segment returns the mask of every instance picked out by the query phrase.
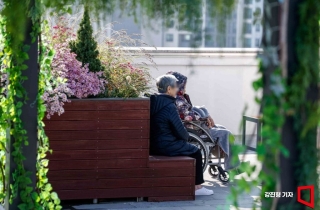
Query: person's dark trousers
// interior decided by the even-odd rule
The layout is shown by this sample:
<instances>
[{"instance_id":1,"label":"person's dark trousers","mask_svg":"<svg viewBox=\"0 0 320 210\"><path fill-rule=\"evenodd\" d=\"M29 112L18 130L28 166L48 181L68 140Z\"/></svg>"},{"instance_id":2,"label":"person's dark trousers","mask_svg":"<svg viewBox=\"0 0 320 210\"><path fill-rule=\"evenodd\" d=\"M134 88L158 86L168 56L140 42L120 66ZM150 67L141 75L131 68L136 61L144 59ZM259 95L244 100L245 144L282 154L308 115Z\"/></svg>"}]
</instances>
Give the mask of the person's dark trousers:
<instances>
[{"instance_id":1,"label":"person's dark trousers","mask_svg":"<svg viewBox=\"0 0 320 210\"><path fill-rule=\"evenodd\" d=\"M204 183L203 175L202 162L202 155L200 150L196 150L198 151L190 155L187 155L190 157L196 159L196 170L195 181L195 185L199 185L203 183Z\"/></svg>"}]
</instances>

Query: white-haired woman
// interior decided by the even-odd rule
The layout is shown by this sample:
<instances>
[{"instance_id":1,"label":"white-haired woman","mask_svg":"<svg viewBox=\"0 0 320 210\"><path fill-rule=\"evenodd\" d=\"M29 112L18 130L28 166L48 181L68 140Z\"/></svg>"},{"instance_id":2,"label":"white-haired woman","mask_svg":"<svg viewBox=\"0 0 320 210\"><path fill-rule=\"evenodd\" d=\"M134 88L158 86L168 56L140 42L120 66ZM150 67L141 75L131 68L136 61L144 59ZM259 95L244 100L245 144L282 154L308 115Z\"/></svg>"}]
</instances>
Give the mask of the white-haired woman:
<instances>
[{"instance_id":1,"label":"white-haired woman","mask_svg":"<svg viewBox=\"0 0 320 210\"><path fill-rule=\"evenodd\" d=\"M178 90L177 83L177 79L172 75L164 75L157 78L157 86L159 93L150 96L151 105L150 128L151 131L150 136L150 153L155 155L174 156L188 156L196 159L195 195L212 195L213 191L201 186L202 183L204 183L202 167L202 155L199 149L195 146L187 142L189 135L180 118L175 103Z\"/></svg>"}]
</instances>

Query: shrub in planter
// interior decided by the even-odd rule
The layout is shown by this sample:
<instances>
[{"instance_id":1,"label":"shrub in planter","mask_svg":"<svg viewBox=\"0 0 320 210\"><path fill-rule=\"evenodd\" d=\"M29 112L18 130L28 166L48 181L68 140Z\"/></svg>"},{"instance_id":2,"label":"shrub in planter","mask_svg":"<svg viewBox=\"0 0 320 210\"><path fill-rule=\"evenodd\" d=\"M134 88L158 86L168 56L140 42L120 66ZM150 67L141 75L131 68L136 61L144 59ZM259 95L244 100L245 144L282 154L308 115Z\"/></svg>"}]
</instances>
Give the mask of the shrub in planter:
<instances>
[{"instance_id":1,"label":"shrub in planter","mask_svg":"<svg viewBox=\"0 0 320 210\"><path fill-rule=\"evenodd\" d=\"M99 39L104 40L99 44L98 48L100 52L100 59L105 67L108 75L109 75L106 96L109 97L121 97L125 98L142 96L145 92L149 90L149 83L152 78L150 74L148 66L145 62L141 63L132 62L138 58L142 58L151 64L155 65L150 54L146 53L142 48L137 47L134 51L127 47L137 46L145 44L141 40L132 38L124 31L113 31L110 37L105 37L103 32L99 38Z\"/></svg>"},{"instance_id":2,"label":"shrub in planter","mask_svg":"<svg viewBox=\"0 0 320 210\"><path fill-rule=\"evenodd\" d=\"M76 55L77 60L81 61L82 62L82 66L89 65L89 67L90 71L95 72L99 72L104 70L104 66L101 63L98 57L99 56L99 52L97 49L97 43L94 38L93 35L93 29L91 25L90 20L88 9L86 6L84 11L83 18L80 24L80 27L77 33L77 40L73 41L70 42L70 45L71 51L75 53Z\"/></svg>"},{"instance_id":3,"label":"shrub in planter","mask_svg":"<svg viewBox=\"0 0 320 210\"><path fill-rule=\"evenodd\" d=\"M135 46L143 44L140 40L134 39L127 35L125 31L113 31L111 37L105 37L106 31L102 30L95 36L93 36L92 28L87 10L85 10L77 35L75 34L74 19L67 16L58 18L57 23L53 28L53 33L47 31L44 41L51 45L55 51L51 66L51 81L43 97L46 103L47 112L49 117L55 113L62 114L64 111L63 106L65 102L69 102L68 98L108 97L119 98L129 98L142 96L149 88L148 85L151 78L146 63L133 64L134 58L143 57L154 64L149 54L145 53L143 49L129 51L125 46ZM94 37L103 41L96 42Z\"/></svg>"},{"instance_id":4,"label":"shrub in planter","mask_svg":"<svg viewBox=\"0 0 320 210\"><path fill-rule=\"evenodd\" d=\"M46 44L52 44L55 52L51 65L51 78L43 97L46 106L48 118L55 113L60 114L64 113L63 104L68 101L67 97L86 98L89 96L94 96L104 92L107 81L103 77L104 72L89 72L88 65L82 66L82 63L76 59L76 54L71 52L68 44L72 39L73 35L70 28L66 26L63 18L61 18L58 24L54 28L54 32L52 38L45 39L48 43Z\"/></svg>"}]
</instances>

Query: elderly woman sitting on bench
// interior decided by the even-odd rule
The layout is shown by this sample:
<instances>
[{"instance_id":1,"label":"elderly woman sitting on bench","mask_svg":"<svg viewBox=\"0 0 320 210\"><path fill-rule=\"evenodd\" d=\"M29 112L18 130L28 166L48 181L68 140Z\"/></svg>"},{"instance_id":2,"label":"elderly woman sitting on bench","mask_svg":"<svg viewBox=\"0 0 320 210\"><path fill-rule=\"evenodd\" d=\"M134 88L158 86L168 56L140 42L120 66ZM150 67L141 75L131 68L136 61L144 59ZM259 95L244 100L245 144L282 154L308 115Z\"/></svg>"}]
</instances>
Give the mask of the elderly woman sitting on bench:
<instances>
[{"instance_id":1,"label":"elderly woman sitting on bench","mask_svg":"<svg viewBox=\"0 0 320 210\"><path fill-rule=\"evenodd\" d=\"M221 125L215 123L211 116L208 114L208 127L210 128L210 132L212 139L219 138L218 143L220 147L224 152L226 156L225 161L225 170L229 170L239 167L240 161L238 157L231 158L232 156L230 141L232 144L234 141L234 137L230 131L225 127ZM186 94L187 77L177 72L168 72L167 75L172 75L176 77L178 81L177 82L179 90L177 96L176 105L178 109L179 113L181 119L188 121L198 120L201 116L199 114L196 110L200 111L202 110L206 112L206 109L194 109L188 94ZM234 159L236 162L234 163L230 160ZM238 173L240 172L238 169Z\"/></svg>"},{"instance_id":2,"label":"elderly woman sitting on bench","mask_svg":"<svg viewBox=\"0 0 320 210\"><path fill-rule=\"evenodd\" d=\"M188 156L196 159L195 193L195 195L212 195L213 191L201 186L202 183L204 183L202 167L202 155L199 149L195 146L186 142L188 141L189 135L180 118L175 103L178 90L177 83L177 79L172 75L165 75L157 78L157 87L159 93L150 96L151 107L150 126L151 130L150 137L150 153L155 155L172 156Z\"/></svg>"}]
</instances>

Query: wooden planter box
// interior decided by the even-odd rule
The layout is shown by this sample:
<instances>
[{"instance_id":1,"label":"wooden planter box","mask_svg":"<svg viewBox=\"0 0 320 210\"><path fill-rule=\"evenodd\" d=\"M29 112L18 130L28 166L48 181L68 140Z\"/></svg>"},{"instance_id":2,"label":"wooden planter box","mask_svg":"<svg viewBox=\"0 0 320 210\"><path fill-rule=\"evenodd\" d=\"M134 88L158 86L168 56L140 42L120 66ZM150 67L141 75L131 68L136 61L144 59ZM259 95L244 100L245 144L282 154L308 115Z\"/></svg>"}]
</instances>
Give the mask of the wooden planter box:
<instances>
[{"instance_id":1,"label":"wooden planter box","mask_svg":"<svg viewBox=\"0 0 320 210\"><path fill-rule=\"evenodd\" d=\"M78 199L137 197L149 197L149 200L194 200L194 160L189 158L165 158L149 157L149 135L150 103L149 99L141 98L139 99L76 99L65 105L65 113L60 116L55 115L49 120L45 120L45 129L50 141L50 147L53 151L53 155L49 155L49 170L48 177L54 189L59 195L61 200Z\"/></svg>"}]
</instances>

